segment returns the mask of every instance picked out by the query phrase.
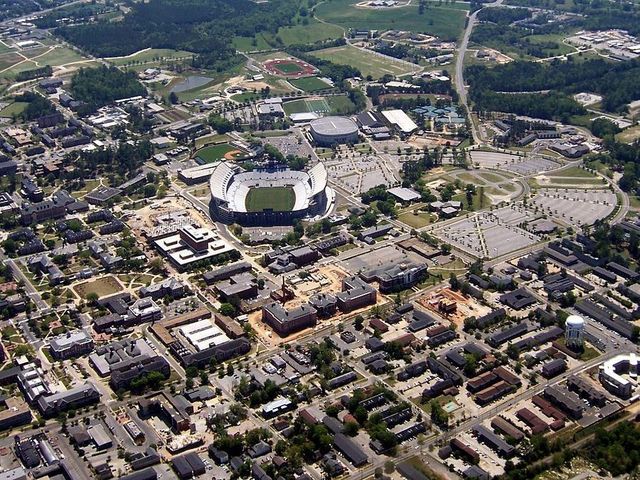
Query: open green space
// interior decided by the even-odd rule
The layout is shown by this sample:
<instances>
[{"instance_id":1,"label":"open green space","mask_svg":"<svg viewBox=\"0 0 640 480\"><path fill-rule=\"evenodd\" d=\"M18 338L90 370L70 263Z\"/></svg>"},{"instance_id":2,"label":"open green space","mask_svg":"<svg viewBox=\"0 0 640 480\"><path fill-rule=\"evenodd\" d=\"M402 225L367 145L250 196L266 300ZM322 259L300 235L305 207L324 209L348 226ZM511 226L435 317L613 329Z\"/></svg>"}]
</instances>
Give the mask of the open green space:
<instances>
[{"instance_id":1,"label":"open green space","mask_svg":"<svg viewBox=\"0 0 640 480\"><path fill-rule=\"evenodd\" d=\"M14 49L8 46L3 42L0 42L0 54L4 54L5 53L14 51Z\"/></svg>"},{"instance_id":2,"label":"open green space","mask_svg":"<svg viewBox=\"0 0 640 480\"><path fill-rule=\"evenodd\" d=\"M205 146L209 144L216 143L214 144L226 142L230 139L226 134L221 134L213 133L211 134L202 136L195 139L195 147L200 148Z\"/></svg>"},{"instance_id":3,"label":"open green space","mask_svg":"<svg viewBox=\"0 0 640 480\"><path fill-rule=\"evenodd\" d=\"M339 47L329 48L311 52L312 55L321 59L330 61L337 64L348 65L358 69L365 77L369 75L377 79L387 74L396 75L404 75L419 68L418 66L413 66L405 62L394 61L389 58L378 55L372 52L349 45Z\"/></svg>"},{"instance_id":4,"label":"open green space","mask_svg":"<svg viewBox=\"0 0 640 480\"><path fill-rule=\"evenodd\" d=\"M398 216L398 220L413 228L421 228L429 224L434 220L431 214L427 212L419 212L415 211L413 212L406 212Z\"/></svg>"},{"instance_id":5,"label":"open green space","mask_svg":"<svg viewBox=\"0 0 640 480\"><path fill-rule=\"evenodd\" d=\"M640 126L636 125L628 128L624 130L616 135L616 140L626 143L632 143L636 140L640 139Z\"/></svg>"},{"instance_id":6,"label":"open green space","mask_svg":"<svg viewBox=\"0 0 640 480\"><path fill-rule=\"evenodd\" d=\"M164 49L147 49L135 53L131 55L122 57L113 57L105 59L116 66L121 66L130 65L136 63L160 62L166 60L185 58L189 58L195 54L184 50Z\"/></svg>"},{"instance_id":7,"label":"open green space","mask_svg":"<svg viewBox=\"0 0 640 480\"><path fill-rule=\"evenodd\" d=\"M245 52L265 50L272 48L261 33L253 37L235 36L232 41L233 46L239 51Z\"/></svg>"},{"instance_id":8,"label":"open green space","mask_svg":"<svg viewBox=\"0 0 640 480\"><path fill-rule=\"evenodd\" d=\"M313 43L325 40L341 38L343 35L343 29L337 26L322 23L314 19L309 19L309 24L305 25L298 25L285 27L281 27L278 31L276 37L280 38L284 45L305 44Z\"/></svg>"},{"instance_id":9,"label":"open green space","mask_svg":"<svg viewBox=\"0 0 640 480\"><path fill-rule=\"evenodd\" d=\"M598 186L598 185L605 186L602 180L598 178L594 177L588 177L568 178L560 177L550 177L550 183L554 185L579 185Z\"/></svg>"},{"instance_id":10,"label":"open green space","mask_svg":"<svg viewBox=\"0 0 640 480\"><path fill-rule=\"evenodd\" d=\"M283 103L283 108L286 114L313 112L322 113L328 112L330 108L328 104L324 99L316 100L299 99Z\"/></svg>"},{"instance_id":11,"label":"open green space","mask_svg":"<svg viewBox=\"0 0 640 480\"><path fill-rule=\"evenodd\" d=\"M237 148L227 143L221 143L223 144L211 145L203 148L196 152L196 156L204 163L212 163L218 161L225 160L225 154L227 157L231 156L234 158L241 158L245 156L245 154ZM237 152L234 154L231 152Z\"/></svg>"},{"instance_id":12,"label":"open green space","mask_svg":"<svg viewBox=\"0 0 640 480\"><path fill-rule=\"evenodd\" d=\"M432 6L424 10L424 14L419 14L418 2L413 2L407 7L383 9L359 8L354 5L360 0L333 0L318 5L315 10L317 18L342 27L366 30L406 30L418 33L432 34L447 40L454 40L458 38L464 27L466 11L469 5L465 3L455 3L440 7Z\"/></svg>"},{"instance_id":13,"label":"open green space","mask_svg":"<svg viewBox=\"0 0 640 480\"><path fill-rule=\"evenodd\" d=\"M489 182L495 183L496 182L501 182L507 179L503 176L495 173L489 172L479 172L479 174L478 175Z\"/></svg>"},{"instance_id":14,"label":"open green space","mask_svg":"<svg viewBox=\"0 0 640 480\"><path fill-rule=\"evenodd\" d=\"M122 291L122 286L116 278L112 276L107 276L94 280L81 283L72 288L81 298L85 299L90 294L95 293L99 298L102 297L111 295Z\"/></svg>"},{"instance_id":15,"label":"open green space","mask_svg":"<svg viewBox=\"0 0 640 480\"><path fill-rule=\"evenodd\" d=\"M231 100L241 103L248 102L256 101L262 98L260 94L255 92L244 92L230 96Z\"/></svg>"},{"instance_id":16,"label":"open green space","mask_svg":"<svg viewBox=\"0 0 640 480\"><path fill-rule=\"evenodd\" d=\"M306 77L304 78L289 80L289 81L294 87L298 88L307 92L312 92L324 90L332 88L329 84L317 77Z\"/></svg>"},{"instance_id":17,"label":"open green space","mask_svg":"<svg viewBox=\"0 0 640 480\"><path fill-rule=\"evenodd\" d=\"M550 173L546 176L553 177L562 177L585 178L596 178L592 173L585 170L577 166L572 166L567 168Z\"/></svg>"},{"instance_id":18,"label":"open green space","mask_svg":"<svg viewBox=\"0 0 640 480\"><path fill-rule=\"evenodd\" d=\"M248 212L256 212L268 210L272 210L278 212L287 211L291 211L295 203L295 193L293 189L289 187L267 187L263 188L253 188L249 190L246 199L246 208Z\"/></svg>"},{"instance_id":19,"label":"open green space","mask_svg":"<svg viewBox=\"0 0 640 480\"><path fill-rule=\"evenodd\" d=\"M22 113L29 103L24 102L14 102L4 108L4 109L0 110L0 117L11 117L14 115L18 115Z\"/></svg>"}]
</instances>

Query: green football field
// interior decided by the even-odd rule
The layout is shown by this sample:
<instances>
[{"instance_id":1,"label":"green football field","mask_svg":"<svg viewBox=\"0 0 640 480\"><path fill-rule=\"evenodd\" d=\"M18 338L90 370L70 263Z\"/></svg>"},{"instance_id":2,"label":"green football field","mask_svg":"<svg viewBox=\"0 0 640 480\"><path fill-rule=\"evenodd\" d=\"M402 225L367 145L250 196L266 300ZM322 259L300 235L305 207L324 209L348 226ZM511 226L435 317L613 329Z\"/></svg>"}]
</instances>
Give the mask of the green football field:
<instances>
[{"instance_id":1,"label":"green football field","mask_svg":"<svg viewBox=\"0 0 640 480\"><path fill-rule=\"evenodd\" d=\"M308 92L311 92L329 89L329 88L333 88L329 84L322 80L317 77L306 77L298 79L291 80L288 82L296 87Z\"/></svg>"},{"instance_id":2,"label":"green football field","mask_svg":"<svg viewBox=\"0 0 640 480\"><path fill-rule=\"evenodd\" d=\"M276 69L285 74L294 74L303 71L302 67L296 63L292 62L285 62L281 63L278 63L275 67Z\"/></svg>"},{"instance_id":3,"label":"green football field","mask_svg":"<svg viewBox=\"0 0 640 480\"><path fill-rule=\"evenodd\" d=\"M246 208L248 212L257 212L266 210L281 211L291 211L295 203L295 194L292 188L288 187L268 187L264 188L253 188L249 190L246 199Z\"/></svg>"}]
</instances>

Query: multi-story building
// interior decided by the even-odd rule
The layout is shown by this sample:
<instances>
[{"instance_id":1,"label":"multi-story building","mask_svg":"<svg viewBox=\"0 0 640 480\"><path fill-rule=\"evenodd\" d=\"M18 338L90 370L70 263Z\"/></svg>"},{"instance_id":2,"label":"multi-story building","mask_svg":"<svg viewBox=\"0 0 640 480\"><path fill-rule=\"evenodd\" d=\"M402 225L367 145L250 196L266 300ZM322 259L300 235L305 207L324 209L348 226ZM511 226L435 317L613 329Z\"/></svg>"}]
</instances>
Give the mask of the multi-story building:
<instances>
[{"instance_id":1,"label":"multi-story building","mask_svg":"<svg viewBox=\"0 0 640 480\"><path fill-rule=\"evenodd\" d=\"M77 331L67 332L52 338L49 344L50 351L53 357L58 360L62 360L73 357L77 357L92 352L94 344L93 340L89 334L82 330L75 330Z\"/></svg>"},{"instance_id":2,"label":"multi-story building","mask_svg":"<svg viewBox=\"0 0 640 480\"><path fill-rule=\"evenodd\" d=\"M315 326L317 319L317 310L306 303L292 310L286 310L283 306L276 302L272 302L264 306L262 310L262 320L267 324L273 328L276 333L283 337L295 332L311 327Z\"/></svg>"}]
</instances>

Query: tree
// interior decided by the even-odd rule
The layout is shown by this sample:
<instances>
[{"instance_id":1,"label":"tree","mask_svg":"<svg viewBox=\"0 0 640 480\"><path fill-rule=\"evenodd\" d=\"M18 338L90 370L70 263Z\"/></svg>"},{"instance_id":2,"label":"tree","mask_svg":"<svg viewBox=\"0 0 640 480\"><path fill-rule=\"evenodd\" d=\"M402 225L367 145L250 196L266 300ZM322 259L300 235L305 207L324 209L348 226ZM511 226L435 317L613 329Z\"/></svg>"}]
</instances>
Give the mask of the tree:
<instances>
[{"instance_id":1,"label":"tree","mask_svg":"<svg viewBox=\"0 0 640 480\"><path fill-rule=\"evenodd\" d=\"M236 312L236 308L231 304L229 303L222 303L219 309L219 313L225 316L231 317L235 316Z\"/></svg>"},{"instance_id":2,"label":"tree","mask_svg":"<svg viewBox=\"0 0 640 480\"><path fill-rule=\"evenodd\" d=\"M169 95L169 102L173 105L177 104L179 101L178 95L174 92L172 91Z\"/></svg>"}]
</instances>

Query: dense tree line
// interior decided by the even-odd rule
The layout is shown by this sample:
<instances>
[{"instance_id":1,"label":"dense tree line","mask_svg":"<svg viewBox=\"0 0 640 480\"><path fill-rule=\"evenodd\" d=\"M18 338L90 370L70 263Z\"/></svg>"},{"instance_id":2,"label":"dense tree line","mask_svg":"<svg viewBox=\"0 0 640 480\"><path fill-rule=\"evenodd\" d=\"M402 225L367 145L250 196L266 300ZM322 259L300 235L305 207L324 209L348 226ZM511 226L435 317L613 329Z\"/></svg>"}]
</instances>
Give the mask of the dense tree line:
<instances>
[{"instance_id":1,"label":"dense tree line","mask_svg":"<svg viewBox=\"0 0 640 480\"><path fill-rule=\"evenodd\" d=\"M39 94L28 91L20 95L18 95L13 99L17 102L24 102L28 104L21 114L23 119L29 121L36 119L40 117L54 112L55 108L51 101Z\"/></svg>"},{"instance_id":2,"label":"dense tree line","mask_svg":"<svg viewBox=\"0 0 640 480\"><path fill-rule=\"evenodd\" d=\"M560 44L554 41L538 42L533 43L527 36L531 34L531 30L523 27L502 25L498 24L479 24L473 31L471 39L473 42L500 50L504 50L505 45L510 46L515 50L530 56L540 58L545 58L549 56L549 51L560 50ZM538 33L549 33L542 31Z\"/></svg>"},{"instance_id":3,"label":"dense tree line","mask_svg":"<svg viewBox=\"0 0 640 480\"><path fill-rule=\"evenodd\" d=\"M583 62L561 61L557 60L546 64L535 62L513 62L491 68L485 66L473 65L466 69L465 76L471 86L470 95L474 101L481 101L487 92L530 92L554 90L569 94L587 91L598 93L604 96L602 106L606 111L619 112L624 111L628 103L640 97L640 82L636 81L640 73L640 59L614 63L601 59L595 59ZM494 103L496 99L494 98L482 103Z\"/></svg>"},{"instance_id":4,"label":"dense tree line","mask_svg":"<svg viewBox=\"0 0 640 480\"><path fill-rule=\"evenodd\" d=\"M53 71L51 65L46 65L39 68L28 70L23 71L16 74L16 81L25 81L35 79L41 77L47 77L52 75Z\"/></svg>"},{"instance_id":5,"label":"dense tree line","mask_svg":"<svg viewBox=\"0 0 640 480\"><path fill-rule=\"evenodd\" d=\"M146 91L144 87L137 79L135 72L131 71L123 72L115 67L101 66L97 68L82 68L72 77L70 91L75 99L85 102L88 107L88 111L92 111L119 99L146 95Z\"/></svg>"},{"instance_id":6,"label":"dense tree line","mask_svg":"<svg viewBox=\"0 0 640 480\"><path fill-rule=\"evenodd\" d=\"M497 93L486 90L481 92L477 91L470 97L475 101L477 110L489 112L493 111L525 115L543 119L553 119L568 123L571 116L585 114L587 110L571 97L557 92L524 94L511 94Z\"/></svg>"},{"instance_id":7,"label":"dense tree line","mask_svg":"<svg viewBox=\"0 0 640 480\"><path fill-rule=\"evenodd\" d=\"M232 38L237 35L252 37L261 32L276 32L278 28L289 24L298 10L298 1L276 0L260 4L247 0L155 0L151 2L132 3L131 10L120 22L102 21L80 25L58 27L55 31L70 42L79 46L97 56L103 57L127 55L148 47L182 49L199 54L193 59L196 66L211 68L221 68L239 60L232 45Z\"/></svg>"},{"instance_id":8,"label":"dense tree line","mask_svg":"<svg viewBox=\"0 0 640 480\"><path fill-rule=\"evenodd\" d=\"M526 8L489 8L485 8L478 13L477 17L479 21L495 23L501 25L508 25L516 21L522 20L532 17L532 12Z\"/></svg>"}]
</instances>

